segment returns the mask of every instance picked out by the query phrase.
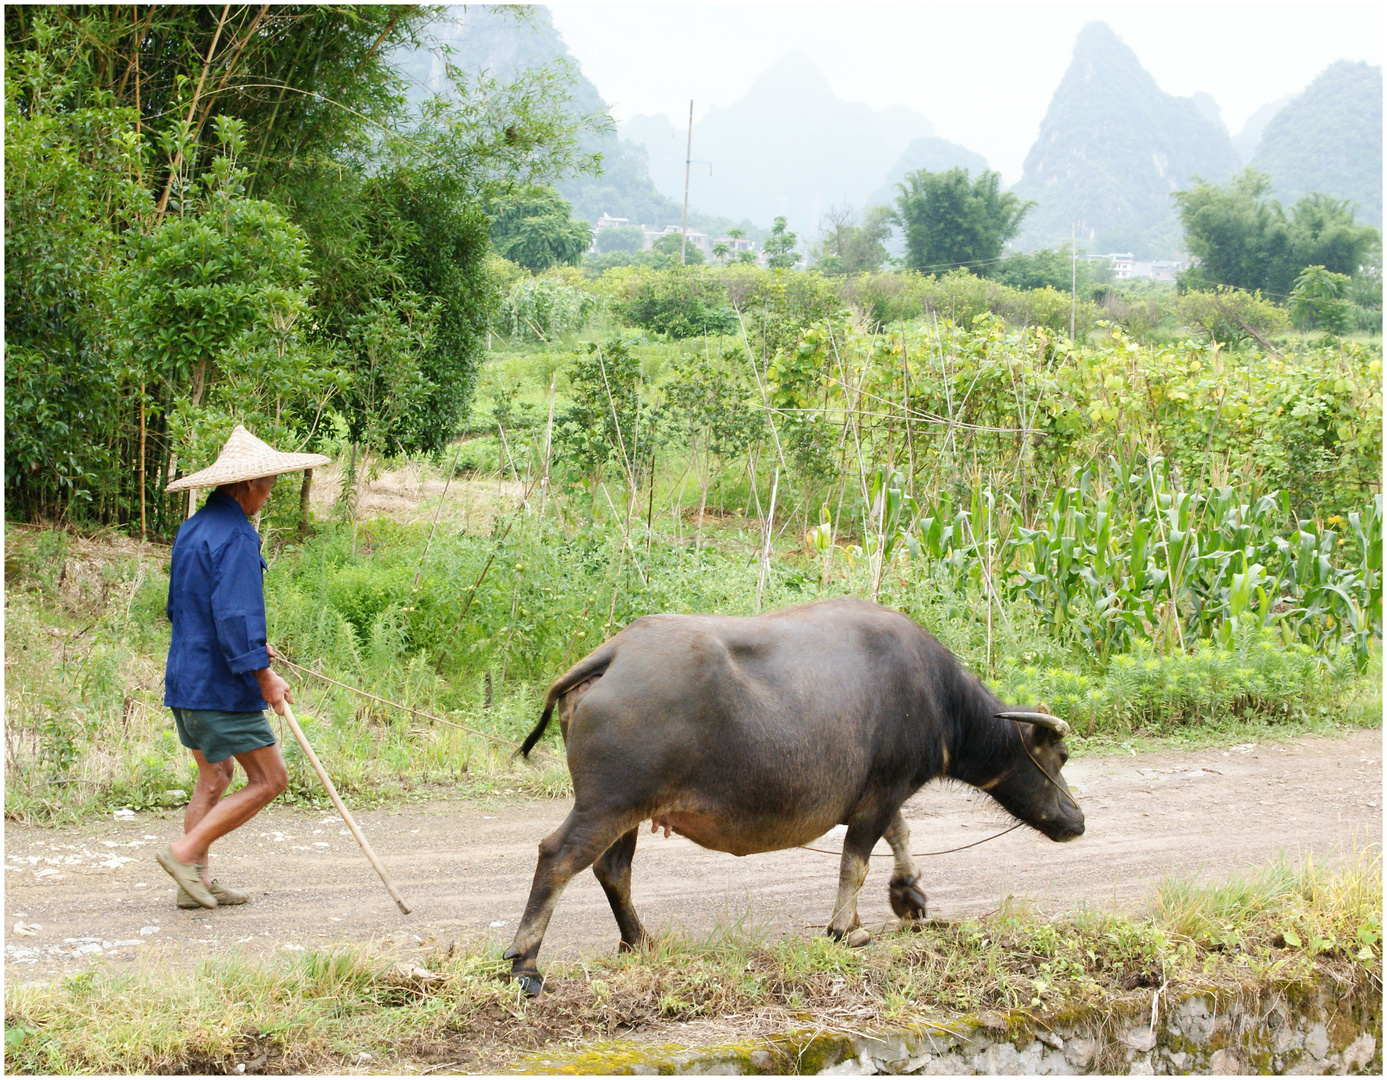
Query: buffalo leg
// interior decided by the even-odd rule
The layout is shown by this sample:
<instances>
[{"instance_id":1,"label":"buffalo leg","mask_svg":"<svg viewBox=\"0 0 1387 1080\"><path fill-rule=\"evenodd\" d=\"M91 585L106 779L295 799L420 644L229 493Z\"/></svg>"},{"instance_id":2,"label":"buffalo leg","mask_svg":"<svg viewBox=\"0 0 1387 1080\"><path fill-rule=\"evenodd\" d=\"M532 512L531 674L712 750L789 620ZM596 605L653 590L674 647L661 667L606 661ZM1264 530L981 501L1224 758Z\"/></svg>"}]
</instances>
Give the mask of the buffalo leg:
<instances>
[{"instance_id":1,"label":"buffalo leg","mask_svg":"<svg viewBox=\"0 0 1387 1080\"><path fill-rule=\"evenodd\" d=\"M611 818L580 815L576 807L556 831L540 842L537 866L531 891L515 939L502 958L512 960L511 977L521 981L526 993L536 995L543 989L536 961L544 934L558 900L570 879L593 863L629 826L624 822L614 822Z\"/></svg>"},{"instance_id":2,"label":"buffalo leg","mask_svg":"<svg viewBox=\"0 0 1387 1080\"><path fill-rule=\"evenodd\" d=\"M889 884L889 895L892 909L904 925L917 924L925 919L927 899L923 891L917 886L918 870L913 857L909 850L910 830L899 810L882 835L891 846L894 856L894 869Z\"/></svg>"},{"instance_id":3,"label":"buffalo leg","mask_svg":"<svg viewBox=\"0 0 1387 1080\"><path fill-rule=\"evenodd\" d=\"M639 826L625 833L594 862L593 871L607 896L620 931L620 951L632 951L642 946L650 939L635 911L630 899L631 865L636 846Z\"/></svg>"},{"instance_id":4,"label":"buffalo leg","mask_svg":"<svg viewBox=\"0 0 1387 1080\"><path fill-rule=\"evenodd\" d=\"M833 915L827 926L827 933L836 939L845 940L851 946L857 947L867 944L871 939L870 933L861 927L857 911L857 897L866 877L871 851L880 835L878 830L868 830L856 825L850 825L845 835L840 866L840 880Z\"/></svg>"}]
</instances>

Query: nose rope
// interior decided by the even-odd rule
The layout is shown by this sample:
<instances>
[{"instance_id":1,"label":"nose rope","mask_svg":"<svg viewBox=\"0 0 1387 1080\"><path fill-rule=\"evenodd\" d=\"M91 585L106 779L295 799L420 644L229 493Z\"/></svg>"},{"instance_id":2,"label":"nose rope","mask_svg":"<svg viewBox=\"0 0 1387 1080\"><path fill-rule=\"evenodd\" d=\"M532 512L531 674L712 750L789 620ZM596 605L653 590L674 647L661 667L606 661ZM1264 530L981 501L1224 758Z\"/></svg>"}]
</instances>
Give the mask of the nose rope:
<instances>
[{"instance_id":1,"label":"nose rope","mask_svg":"<svg viewBox=\"0 0 1387 1080\"><path fill-rule=\"evenodd\" d=\"M1020 738L1022 747L1027 756L1047 780L1068 800L1075 810L1082 813L1081 809L1068 791L1053 778L1031 753L1023 736L1018 729L1018 734Z\"/></svg>"},{"instance_id":2,"label":"nose rope","mask_svg":"<svg viewBox=\"0 0 1387 1080\"><path fill-rule=\"evenodd\" d=\"M1022 826L1026 822L1018 821L1008 828L992 835L965 845L939 851L927 852L911 852L911 858L918 858L936 857L968 849L998 838ZM837 856L843 853L840 851L832 851L800 844L801 849L818 853ZM872 852L867 856L881 858L894 857L894 852Z\"/></svg>"}]
</instances>

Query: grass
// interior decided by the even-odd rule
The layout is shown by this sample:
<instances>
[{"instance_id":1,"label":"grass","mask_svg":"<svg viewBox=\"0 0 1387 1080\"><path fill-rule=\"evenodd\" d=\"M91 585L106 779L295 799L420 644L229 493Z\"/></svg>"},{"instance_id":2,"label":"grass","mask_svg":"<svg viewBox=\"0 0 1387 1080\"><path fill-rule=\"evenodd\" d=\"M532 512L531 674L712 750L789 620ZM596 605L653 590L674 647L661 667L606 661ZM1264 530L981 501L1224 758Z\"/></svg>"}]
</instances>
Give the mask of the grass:
<instances>
[{"instance_id":1,"label":"grass","mask_svg":"<svg viewBox=\"0 0 1387 1080\"><path fill-rule=\"evenodd\" d=\"M556 735L533 765L514 761L511 749L535 723L547 682L617 628L646 611L755 611L758 551L754 524L734 516L707 522L702 551L659 529L624 551L621 534L608 526L525 524L498 541L503 524L480 536L446 522L428 545L429 522L326 522L310 541L271 543L268 586L272 638L287 656L334 679L437 717L437 722L369 700L330 684L292 672L297 716L344 796L356 804L510 791L553 798L570 790ZM117 537L86 538L60 531L11 529L6 539L6 815L26 823L64 824L126 805L134 810L181 805L196 775L161 705L168 548ZM1077 727L1076 752L1287 738L1381 723L1381 662L1359 676L1345 656L1333 664L1249 628L1226 648L1209 645L1162 656L1143 646L1102 666L1047 634L1033 611L1019 605L990 626L980 597L904 567L885 576L881 598L931 629L1008 700L1027 705L1043 700ZM840 558L824 582L818 561L784 543L770 562L762 608L867 589L865 566ZM289 801L322 806L319 783L291 738L284 744L290 775Z\"/></svg>"},{"instance_id":2,"label":"grass","mask_svg":"<svg viewBox=\"0 0 1387 1080\"><path fill-rule=\"evenodd\" d=\"M467 1071L500 1071L534 1050L557 1051L638 1032L643 1041L680 1040L681 1024L716 1017L724 1035L775 1034L803 1027L809 1017L824 1028L859 1032L904 1027L990 1011L1041 1024L1083 1018L1098 1029L1149 1004L1155 987L1171 1002L1196 992L1223 1002L1278 993L1292 998L1325 986L1342 1001L1381 998L1381 855L1374 851L1337 868L1278 860L1250 878L1209 885L1183 879L1162 883L1143 916L1088 909L1047 920L1014 906L987 917L883 936L871 948L853 951L825 937L772 939L745 913L702 940L671 934L640 954L596 955L550 966L546 995L528 1001L503 977L508 965L491 949L455 946L407 960L367 945L265 962L227 954L185 973L150 967L123 975L92 969L49 984L6 984L6 1068L13 1072L74 1073L221 1071L246 1060L287 1072L363 1070L362 1051L372 1056L372 1070L401 1072L444 1061Z\"/></svg>"}]
</instances>

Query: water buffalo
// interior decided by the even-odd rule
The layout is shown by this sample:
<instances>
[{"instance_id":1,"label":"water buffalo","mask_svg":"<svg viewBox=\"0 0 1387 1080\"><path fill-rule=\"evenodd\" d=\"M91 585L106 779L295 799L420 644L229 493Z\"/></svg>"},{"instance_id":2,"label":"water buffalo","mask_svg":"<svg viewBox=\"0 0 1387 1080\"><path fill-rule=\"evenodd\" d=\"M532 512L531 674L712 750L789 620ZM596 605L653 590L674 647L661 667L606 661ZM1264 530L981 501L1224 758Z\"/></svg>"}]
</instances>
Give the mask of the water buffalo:
<instances>
[{"instance_id":1,"label":"water buffalo","mask_svg":"<svg viewBox=\"0 0 1387 1080\"><path fill-rule=\"evenodd\" d=\"M648 939L629 897L631 865L641 822L677 832L704 847L741 855L803 846L838 824L845 825L838 897L826 931L853 944L866 944L855 907L873 846L884 836L895 854L889 889L892 908L903 921L924 919L925 903L900 806L928 781L945 776L985 790L1012 815L1059 842L1084 832L1084 817L1060 776L1067 725L1043 712L1011 712L943 646L902 614L865 601L841 597L751 617L652 615L637 619L551 685L540 721L522 745L527 756L558 709L574 790L574 807L559 828L541 842L533 885L515 939L505 955L527 992L539 993L543 984L535 961L555 904L570 878L591 865L612 906L624 949L635 949Z\"/></svg>"}]
</instances>

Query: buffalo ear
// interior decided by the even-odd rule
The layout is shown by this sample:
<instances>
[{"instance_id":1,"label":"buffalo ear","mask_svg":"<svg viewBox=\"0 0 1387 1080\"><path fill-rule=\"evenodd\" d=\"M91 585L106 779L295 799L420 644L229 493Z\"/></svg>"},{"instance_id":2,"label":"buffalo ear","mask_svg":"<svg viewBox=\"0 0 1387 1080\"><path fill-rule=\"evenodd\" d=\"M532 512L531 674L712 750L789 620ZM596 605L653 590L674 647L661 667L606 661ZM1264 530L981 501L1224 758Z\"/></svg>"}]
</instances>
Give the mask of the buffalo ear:
<instances>
[{"instance_id":1,"label":"buffalo ear","mask_svg":"<svg viewBox=\"0 0 1387 1080\"><path fill-rule=\"evenodd\" d=\"M996 713L996 717L1021 722L1027 722L1051 732L1054 740L1065 738L1070 732L1070 727L1065 721L1048 713L1040 711L1013 710Z\"/></svg>"}]
</instances>

